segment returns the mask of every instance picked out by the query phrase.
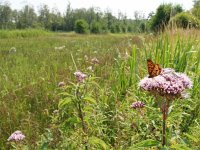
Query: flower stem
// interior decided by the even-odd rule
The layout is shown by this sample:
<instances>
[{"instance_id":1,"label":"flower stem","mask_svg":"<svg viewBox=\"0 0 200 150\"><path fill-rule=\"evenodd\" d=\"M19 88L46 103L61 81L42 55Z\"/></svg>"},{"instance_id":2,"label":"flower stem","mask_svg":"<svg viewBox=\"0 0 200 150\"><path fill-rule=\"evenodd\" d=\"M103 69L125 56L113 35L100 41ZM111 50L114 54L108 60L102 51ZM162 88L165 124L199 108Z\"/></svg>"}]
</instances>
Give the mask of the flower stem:
<instances>
[{"instance_id":1,"label":"flower stem","mask_svg":"<svg viewBox=\"0 0 200 150\"><path fill-rule=\"evenodd\" d=\"M78 114L81 121L82 130L84 134L83 139L85 146L85 150L88 150L88 144L87 140L84 140L84 136L86 135L87 137L87 127L84 121L84 114L82 108L83 110L82 101L83 103L81 96L82 98L82 93L81 95L79 89L80 91L80 86L78 83L78 86L77 86L75 94L77 99L76 104L77 102L76 106L77 105Z\"/></svg>"},{"instance_id":2,"label":"flower stem","mask_svg":"<svg viewBox=\"0 0 200 150\"><path fill-rule=\"evenodd\" d=\"M162 106L161 110L162 108L162 115L163 119L162 130L162 146L164 147L166 144L166 123L168 112L169 105L169 101L166 97L163 102Z\"/></svg>"},{"instance_id":3,"label":"flower stem","mask_svg":"<svg viewBox=\"0 0 200 150\"><path fill-rule=\"evenodd\" d=\"M166 119L164 117L164 111L163 114L163 119L162 132L162 146L164 147L166 144Z\"/></svg>"}]
</instances>

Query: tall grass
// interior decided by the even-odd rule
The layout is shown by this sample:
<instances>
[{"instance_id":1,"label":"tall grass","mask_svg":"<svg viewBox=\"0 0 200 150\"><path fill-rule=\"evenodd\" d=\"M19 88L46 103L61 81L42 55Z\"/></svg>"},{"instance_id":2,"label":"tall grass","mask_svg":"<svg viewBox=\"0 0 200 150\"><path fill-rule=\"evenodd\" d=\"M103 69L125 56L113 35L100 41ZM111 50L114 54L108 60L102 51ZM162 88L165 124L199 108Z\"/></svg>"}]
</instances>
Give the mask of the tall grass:
<instances>
[{"instance_id":1,"label":"tall grass","mask_svg":"<svg viewBox=\"0 0 200 150\"><path fill-rule=\"evenodd\" d=\"M0 114L1 118L0 127L0 148L5 149L10 148L10 144L6 140L10 134L16 130L22 130L26 137L24 144L29 149L45 148L50 149L60 148L77 149L84 149L86 139L89 149L143 149L148 147L148 144L153 147L159 149L161 126L159 110L155 107L155 102L152 97L138 89L138 81L147 74L146 59L149 58L165 67L175 68L175 71L184 72L193 79L193 88L190 92L191 96L188 100L174 101L169 116L169 120L168 124L169 128L168 135L170 139L168 145L172 148L180 146L191 147L195 150L199 148L198 144L200 137L195 134L195 130L200 128L198 124L200 117L198 113L200 102L198 101L199 97L199 70L200 48L199 44L200 37L199 31L195 30L170 30L160 35L116 35L87 35L65 34L33 33L27 34L27 38L21 39L22 35L12 32L0 40L0 54L1 58L0 63L0 69L1 73L0 78L1 85L0 86ZM65 92L73 94L73 87L76 82L75 78L73 74L77 69L93 77L91 83L89 83L82 109L85 117L83 121L86 122L88 128L87 135L82 132L81 124L77 113L72 104L61 107L58 103L65 98L69 100L69 95L64 95L60 94L63 89L57 86L60 81L64 81L67 84ZM146 106L144 116L141 116L136 112L130 109L130 103L139 100L145 102ZM96 56L100 63L95 65L91 64L91 59ZM93 73L86 68L93 65ZM11 47L16 47L16 52L10 52ZM59 108L59 114L53 113Z\"/></svg>"},{"instance_id":2,"label":"tall grass","mask_svg":"<svg viewBox=\"0 0 200 150\"><path fill-rule=\"evenodd\" d=\"M32 29L26 29L22 30L0 30L0 38L24 38L35 37L44 36L50 34L50 32L44 30Z\"/></svg>"}]
</instances>

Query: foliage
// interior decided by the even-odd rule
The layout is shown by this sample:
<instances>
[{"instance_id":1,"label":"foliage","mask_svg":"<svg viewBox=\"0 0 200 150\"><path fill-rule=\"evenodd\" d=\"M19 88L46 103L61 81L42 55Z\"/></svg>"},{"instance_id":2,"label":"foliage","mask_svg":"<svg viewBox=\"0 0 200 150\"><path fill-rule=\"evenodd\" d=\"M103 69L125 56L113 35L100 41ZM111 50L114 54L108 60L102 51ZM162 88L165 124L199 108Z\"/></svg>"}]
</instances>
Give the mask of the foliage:
<instances>
[{"instance_id":1,"label":"foliage","mask_svg":"<svg viewBox=\"0 0 200 150\"><path fill-rule=\"evenodd\" d=\"M193 87L189 92L191 98L184 100L174 100L169 110L167 125L167 141L168 149L182 148L199 149L199 137L197 133L200 129L199 124L199 97L199 62L200 64L199 30L178 30L170 30L156 36L151 34L141 35L127 35L122 34L114 35L81 35L73 33L57 33L55 34L49 33L34 37L31 34L28 39L17 35L15 31L9 31L9 38L1 38L0 45L1 43L0 54L2 59L0 61L1 74L0 79L1 83L0 88L1 107L0 112L1 117L0 144L1 149L11 149L12 144L5 142L12 132L18 130L22 131L26 137L22 144L28 149L84 149L86 145L90 149L147 149L149 148L160 149L161 133L161 114L157 107L157 103L150 95L139 90L138 85L139 80L147 74L146 63L146 59L149 58L165 67L173 68L177 71L184 72L193 79ZM80 85L79 89L78 102L76 95L78 87L77 81L73 74L77 69L82 71L89 76L86 81ZM145 103L145 107L142 112L135 110L131 110L130 105L136 101L141 101ZM80 117L78 104L80 104L84 116L83 121L87 128L84 133ZM99 64L91 64L91 58L98 57ZM63 87L58 87L59 81L63 81L67 84ZM16 47L16 51L11 51L12 47Z\"/></svg>"},{"instance_id":2,"label":"foliage","mask_svg":"<svg viewBox=\"0 0 200 150\"><path fill-rule=\"evenodd\" d=\"M175 16L170 20L170 24L175 24L179 27L185 28L189 27L189 28L193 27L196 28L200 28L200 20L196 18L196 17L191 14L186 12L181 12L183 13L180 13Z\"/></svg>"},{"instance_id":3,"label":"foliage","mask_svg":"<svg viewBox=\"0 0 200 150\"><path fill-rule=\"evenodd\" d=\"M165 27L168 23L171 17L177 14L178 13L182 12L183 10L180 5L176 5L174 6L171 4L162 4L157 8L156 13L151 19L150 22L150 28L155 31L163 31Z\"/></svg>"},{"instance_id":4,"label":"foliage","mask_svg":"<svg viewBox=\"0 0 200 150\"><path fill-rule=\"evenodd\" d=\"M102 28L100 23L95 21L93 22L92 22L90 31L92 32L90 33L96 33L94 34L102 33Z\"/></svg>"},{"instance_id":5,"label":"foliage","mask_svg":"<svg viewBox=\"0 0 200 150\"><path fill-rule=\"evenodd\" d=\"M91 33L109 33L107 32L118 33L122 32L125 33L131 31L139 32L138 26L141 20L144 22L144 16L139 12L135 13L136 19L127 19L126 15L120 12L118 13L118 17L114 16L110 10L102 11L98 8L93 7L86 9L85 8L73 9L70 4L67 5L65 14L60 13L58 9L55 6L51 11L48 6L44 4L39 7L37 12L32 6L26 5L20 10L12 10L9 4L4 2L5 3L0 4L0 25L1 29L19 29L36 28L49 30L54 31L75 31L75 22L80 19L84 20L88 23ZM129 25L129 30L127 29Z\"/></svg>"},{"instance_id":6,"label":"foliage","mask_svg":"<svg viewBox=\"0 0 200 150\"><path fill-rule=\"evenodd\" d=\"M0 38L25 38L38 37L42 36L49 35L52 33L47 31L35 29L27 29L25 30L0 30Z\"/></svg>"},{"instance_id":7,"label":"foliage","mask_svg":"<svg viewBox=\"0 0 200 150\"><path fill-rule=\"evenodd\" d=\"M88 33L88 29L89 27L88 23L84 20L82 19L80 19L76 21L75 24L75 32L78 33L82 33L80 34L87 33Z\"/></svg>"},{"instance_id":8,"label":"foliage","mask_svg":"<svg viewBox=\"0 0 200 150\"><path fill-rule=\"evenodd\" d=\"M200 18L200 0L193 0L194 4L192 10L192 14L198 18L199 20Z\"/></svg>"}]
</instances>

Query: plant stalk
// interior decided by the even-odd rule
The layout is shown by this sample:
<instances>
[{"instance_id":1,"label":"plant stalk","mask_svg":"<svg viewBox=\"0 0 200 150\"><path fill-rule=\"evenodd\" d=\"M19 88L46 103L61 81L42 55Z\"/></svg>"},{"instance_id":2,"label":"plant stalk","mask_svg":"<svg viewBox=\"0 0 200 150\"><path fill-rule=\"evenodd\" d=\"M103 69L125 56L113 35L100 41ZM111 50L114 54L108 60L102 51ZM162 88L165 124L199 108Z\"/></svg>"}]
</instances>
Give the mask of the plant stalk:
<instances>
[{"instance_id":1,"label":"plant stalk","mask_svg":"<svg viewBox=\"0 0 200 150\"><path fill-rule=\"evenodd\" d=\"M162 109L161 107L162 111L163 122L162 127L162 146L164 147L166 144L166 122L168 113L169 105L169 100L165 98L163 104L162 105Z\"/></svg>"}]
</instances>

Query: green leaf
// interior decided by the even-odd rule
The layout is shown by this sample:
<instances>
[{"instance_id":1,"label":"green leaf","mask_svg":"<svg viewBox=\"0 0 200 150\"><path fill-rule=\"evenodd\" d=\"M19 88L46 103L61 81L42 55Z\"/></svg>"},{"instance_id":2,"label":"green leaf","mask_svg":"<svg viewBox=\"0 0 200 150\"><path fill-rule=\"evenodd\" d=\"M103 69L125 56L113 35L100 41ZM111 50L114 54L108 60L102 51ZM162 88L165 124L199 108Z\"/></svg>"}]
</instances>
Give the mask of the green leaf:
<instances>
[{"instance_id":1,"label":"green leaf","mask_svg":"<svg viewBox=\"0 0 200 150\"><path fill-rule=\"evenodd\" d=\"M58 106L58 108L61 108L69 104L69 102L70 104L72 100L70 99L72 98L65 98L61 100L60 99Z\"/></svg>"},{"instance_id":2,"label":"green leaf","mask_svg":"<svg viewBox=\"0 0 200 150\"><path fill-rule=\"evenodd\" d=\"M87 96L83 98L84 101L88 101L90 103L96 104L96 101L91 97Z\"/></svg>"},{"instance_id":3,"label":"green leaf","mask_svg":"<svg viewBox=\"0 0 200 150\"><path fill-rule=\"evenodd\" d=\"M89 143L93 145L97 145L101 146L102 149L106 150L107 148L107 147L106 143L102 140L98 138L93 136L94 137L90 137L89 139Z\"/></svg>"},{"instance_id":4,"label":"green leaf","mask_svg":"<svg viewBox=\"0 0 200 150\"><path fill-rule=\"evenodd\" d=\"M195 137L189 134L185 133L184 135L185 135L190 139L195 142L196 142L200 141Z\"/></svg>"},{"instance_id":5,"label":"green leaf","mask_svg":"<svg viewBox=\"0 0 200 150\"><path fill-rule=\"evenodd\" d=\"M73 97L73 95L68 93L69 92L62 92L57 95L67 96L72 97Z\"/></svg>"},{"instance_id":6,"label":"green leaf","mask_svg":"<svg viewBox=\"0 0 200 150\"><path fill-rule=\"evenodd\" d=\"M177 145L173 145L169 147L172 148L176 150L193 150L191 149L185 145L181 144L175 144Z\"/></svg>"},{"instance_id":7,"label":"green leaf","mask_svg":"<svg viewBox=\"0 0 200 150\"><path fill-rule=\"evenodd\" d=\"M133 149L141 148L145 148L154 146L158 146L160 142L150 139L149 139L142 141L138 143L137 143L130 148L132 149L135 148Z\"/></svg>"}]
</instances>

